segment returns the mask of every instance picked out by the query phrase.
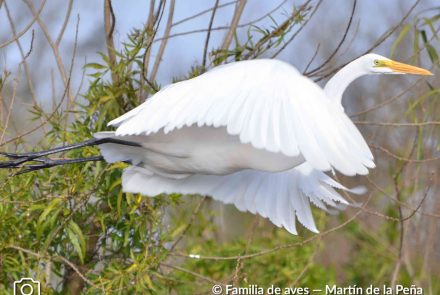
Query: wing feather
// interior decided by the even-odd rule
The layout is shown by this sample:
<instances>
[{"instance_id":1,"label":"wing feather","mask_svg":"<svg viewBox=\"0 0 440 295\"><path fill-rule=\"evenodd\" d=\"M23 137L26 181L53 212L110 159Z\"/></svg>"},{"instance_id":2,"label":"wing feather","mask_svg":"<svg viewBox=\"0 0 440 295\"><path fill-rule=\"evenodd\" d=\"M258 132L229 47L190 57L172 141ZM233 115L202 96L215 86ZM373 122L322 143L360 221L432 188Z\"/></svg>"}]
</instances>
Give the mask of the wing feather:
<instances>
[{"instance_id":1,"label":"wing feather","mask_svg":"<svg viewBox=\"0 0 440 295\"><path fill-rule=\"evenodd\" d=\"M367 174L369 168L374 167L373 156L368 146L358 130L340 107L332 100L327 98L323 90L311 80L303 76L293 67L283 62L275 60L255 60L234 63L218 67L193 79L176 83L160 91L140 106L109 123L117 127L116 136L147 134L154 133L162 129L167 133L175 129L193 125L223 127L232 135L237 135L243 143L250 143L256 148L265 149L272 152L281 152L288 156L297 156L301 154L315 169L328 171L334 168L346 175Z\"/></svg>"},{"instance_id":2,"label":"wing feather","mask_svg":"<svg viewBox=\"0 0 440 295\"><path fill-rule=\"evenodd\" d=\"M181 179L171 179L155 174L148 170L136 166L132 166L123 171L122 182L124 192L140 193L151 196L163 193L176 193L209 195L221 202L234 205L241 211L248 211L262 216L272 221L276 226L286 228L289 232L296 234L296 219L305 227L314 232L318 232L311 211L310 201L322 209L326 209L324 203L336 209L344 208L349 203L326 183L330 178L324 173L313 168L309 164L305 163L288 171L275 173L251 170L244 170L228 175L194 175ZM341 189L349 191L341 185Z\"/></svg>"}]
</instances>

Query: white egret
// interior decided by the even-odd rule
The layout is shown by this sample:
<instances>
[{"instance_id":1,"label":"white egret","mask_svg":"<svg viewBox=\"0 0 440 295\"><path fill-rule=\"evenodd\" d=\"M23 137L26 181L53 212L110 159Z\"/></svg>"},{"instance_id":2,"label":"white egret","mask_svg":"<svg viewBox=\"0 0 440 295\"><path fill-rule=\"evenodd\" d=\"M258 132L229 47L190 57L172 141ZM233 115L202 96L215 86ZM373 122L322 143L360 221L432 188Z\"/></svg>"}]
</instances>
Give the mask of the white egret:
<instances>
[{"instance_id":1,"label":"white egret","mask_svg":"<svg viewBox=\"0 0 440 295\"><path fill-rule=\"evenodd\" d=\"M237 62L217 67L210 71L195 78L167 86L136 108L107 124L118 128L113 132L103 132L95 134L96 138L112 138L137 143L141 146L129 146L111 143L99 145L106 162L129 161L133 164L122 173L122 186L124 191L152 196L165 193L203 194L225 203L235 205L240 211L249 211L270 219L275 225L284 227L291 233L296 234L295 219L313 232L318 232L312 216L309 201L325 211L328 207L341 208L349 203L334 190L339 189L360 194L360 189L349 190L329 177L324 172L334 169L346 175L367 174L369 168L375 168L372 152L358 130L345 113L341 103L343 92L352 81L361 76L371 74L407 74L432 75L429 71L394 61L376 54L367 54L348 64L330 79L323 89L288 64L281 61L264 59Z\"/></svg>"},{"instance_id":2,"label":"white egret","mask_svg":"<svg viewBox=\"0 0 440 295\"><path fill-rule=\"evenodd\" d=\"M318 232L313 219L310 202L323 210L344 208L348 203L335 189L343 190L353 193L362 193L362 188L348 189L328 176L324 172L336 170L345 175L367 174L375 166L372 153L359 131L344 112L341 102L344 91L351 82L361 76L371 74L407 74L432 75L429 71L394 61L376 54L367 54L353 61L343 68L330 79L323 89L308 78L302 75L292 66L281 61L264 59L237 62L217 67L195 78L170 85L162 89L142 104L107 124L118 128L113 132L102 132L95 134L96 140L86 144L100 144L102 155L107 162L128 161L133 164L122 172L122 191L152 196L164 193L175 193L208 195L224 203L233 204L241 211L248 211L268 218L276 225L296 234L296 220L313 232Z\"/></svg>"}]
</instances>

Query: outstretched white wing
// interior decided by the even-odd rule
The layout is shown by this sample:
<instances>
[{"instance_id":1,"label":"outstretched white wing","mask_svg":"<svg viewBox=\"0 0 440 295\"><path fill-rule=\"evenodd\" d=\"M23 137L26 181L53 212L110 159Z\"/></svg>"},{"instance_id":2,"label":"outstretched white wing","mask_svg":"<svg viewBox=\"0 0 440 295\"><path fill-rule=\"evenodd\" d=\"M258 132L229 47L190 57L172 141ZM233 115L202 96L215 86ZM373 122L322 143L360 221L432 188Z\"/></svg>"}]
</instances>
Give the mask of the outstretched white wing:
<instances>
[{"instance_id":1,"label":"outstretched white wing","mask_svg":"<svg viewBox=\"0 0 440 295\"><path fill-rule=\"evenodd\" d=\"M313 232L318 232L311 211L310 202L321 209L327 210L327 206L338 209L343 209L348 203L334 188L345 190L354 193L363 193L361 189L349 190L333 180L322 172L312 168L309 164L305 163L290 170L276 173L251 170L245 170L227 175L193 175L183 179L172 179L160 176L140 167L132 166L124 170L122 178L122 185L125 192L139 193L150 196L154 196L163 193L175 193L208 195L219 201L228 204L234 204L240 211L249 211L254 214L258 214L270 220L279 227L283 227L293 234L297 234L296 227L296 220Z\"/></svg>"},{"instance_id":2,"label":"outstretched white wing","mask_svg":"<svg viewBox=\"0 0 440 295\"><path fill-rule=\"evenodd\" d=\"M265 149L272 152L281 152L288 156L296 156L300 154L315 168L324 171L334 168L346 175L367 174L369 169L374 167L373 158L370 149L357 129L346 115L341 107L326 97L322 89L311 80L303 76L293 67L283 62L274 60L255 60L238 62L218 67L204 74L192 79L173 84L161 90L143 104L109 123L109 125L118 126L116 136L147 134L154 133L163 128L165 132L191 125L224 126L231 135L238 135L242 143L251 143L254 147Z\"/></svg>"}]
</instances>

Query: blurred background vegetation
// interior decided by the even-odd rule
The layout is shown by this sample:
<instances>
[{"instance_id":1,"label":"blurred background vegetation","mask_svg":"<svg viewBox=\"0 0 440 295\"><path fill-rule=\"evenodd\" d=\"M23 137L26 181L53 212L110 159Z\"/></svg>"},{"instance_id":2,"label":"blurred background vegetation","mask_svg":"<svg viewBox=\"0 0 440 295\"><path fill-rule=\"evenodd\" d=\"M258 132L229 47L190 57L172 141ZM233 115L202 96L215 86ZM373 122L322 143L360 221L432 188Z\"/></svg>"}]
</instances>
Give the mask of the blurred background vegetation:
<instances>
[{"instance_id":1,"label":"blurred background vegetation","mask_svg":"<svg viewBox=\"0 0 440 295\"><path fill-rule=\"evenodd\" d=\"M205 197L173 195L151 198L139 195L122 193L120 176L125 164L107 164L102 162L68 165L14 176L15 171L0 171L0 294L12 294L13 282L23 277L31 277L41 282L42 294L134 294L210 294L213 284L221 284L322 288L327 284L368 286L373 285L416 285L424 288L425 294L440 294L440 255L439 142L440 108L439 53L440 7L436 1L331 1L327 0L279 1L195 1L164 0L134 1L20 1L0 0L0 151L19 152L45 149L86 140L96 131L106 130L106 122L135 107L168 83L196 76L217 65L245 59L278 58L289 61L314 80L322 83L343 65L360 55L371 51L430 69L438 75L428 79L413 77L365 77L354 83L344 97L344 106L367 139L375 155L377 166L368 177L338 177L346 186L366 185L369 193L352 201L362 204L333 217L314 210L321 233L316 235L302 229L298 236L293 236L260 217L239 212L232 206L225 206ZM92 147L57 155L60 159L99 155L98 149Z\"/></svg>"}]
</instances>

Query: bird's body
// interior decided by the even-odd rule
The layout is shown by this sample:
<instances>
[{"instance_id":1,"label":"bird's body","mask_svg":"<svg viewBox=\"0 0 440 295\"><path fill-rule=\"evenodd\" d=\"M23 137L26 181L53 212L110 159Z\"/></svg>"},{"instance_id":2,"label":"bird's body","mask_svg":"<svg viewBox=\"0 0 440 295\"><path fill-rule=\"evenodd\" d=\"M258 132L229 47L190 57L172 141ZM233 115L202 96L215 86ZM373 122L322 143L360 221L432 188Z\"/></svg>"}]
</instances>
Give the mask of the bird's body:
<instances>
[{"instance_id":1,"label":"bird's body","mask_svg":"<svg viewBox=\"0 0 440 295\"><path fill-rule=\"evenodd\" d=\"M317 231L310 211L309 200L317 206L326 210L328 206L339 208L347 203L334 189L347 189L326 175L324 171L337 170L345 175L368 174L368 169L374 167L373 156L367 144L357 129L345 113L340 103L343 91L354 78L367 73L369 62L372 68L380 56L368 55L350 64L332 79L324 89L299 73L293 66L277 60L264 60L244 61L221 66L195 78L167 86L138 107L109 123L117 128L115 132L103 132L96 134L97 138L114 138L137 143L138 147L109 143L101 145L102 154L108 162L130 161L133 165L123 172L123 190L152 196L163 193L207 194L222 202L235 204L238 209L260 214L279 226L283 226L292 233L296 233L295 217L310 230ZM355 75L347 75L354 70Z\"/></svg>"},{"instance_id":2,"label":"bird's body","mask_svg":"<svg viewBox=\"0 0 440 295\"><path fill-rule=\"evenodd\" d=\"M290 157L280 152L275 153L262 149L256 149L249 143L243 144L238 137L228 134L226 128L222 127L202 126L203 127L192 126L174 130L166 134L162 131L145 136L141 135L135 136L125 136L124 140L140 143L142 148L131 148L132 152L137 149L139 156L139 166L167 175L173 178L182 178L189 174L208 174L221 175L228 174L245 169L261 170L275 172L283 171L299 165L305 161L301 155ZM112 136L113 134L100 133L100 136Z\"/></svg>"}]
</instances>

